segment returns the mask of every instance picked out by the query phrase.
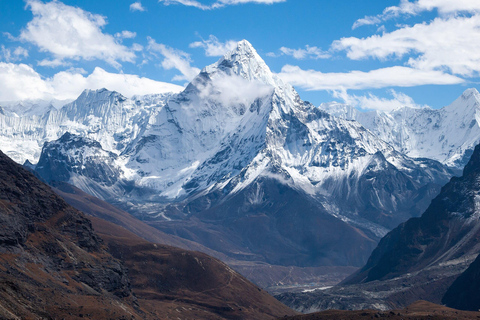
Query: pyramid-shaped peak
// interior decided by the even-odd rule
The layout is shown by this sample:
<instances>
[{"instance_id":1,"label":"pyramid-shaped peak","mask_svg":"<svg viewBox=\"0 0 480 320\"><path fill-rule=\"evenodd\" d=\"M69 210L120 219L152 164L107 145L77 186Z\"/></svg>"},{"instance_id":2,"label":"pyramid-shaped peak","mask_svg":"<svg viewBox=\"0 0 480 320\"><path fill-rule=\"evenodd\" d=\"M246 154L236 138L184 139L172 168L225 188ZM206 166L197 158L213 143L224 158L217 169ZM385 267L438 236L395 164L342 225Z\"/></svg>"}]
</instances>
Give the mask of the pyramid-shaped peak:
<instances>
[{"instance_id":1,"label":"pyramid-shaped peak","mask_svg":"<svg viewBox=\"0 0 480 320\"><path fill-rule=\"evenodd\" d=\"M475 88L471 88L464 91L461 96L460 96L453 102L449 105L442 109L449 112L457 113L467 118L473 116L473 113L477 113L480 108L480 93Z\"/></svg>"},{"instance_id":2,"label":"pyramid-shaped peak","mask_svg":"<svg viewBox=\"0 0 480 320\"><path fill-rule=\"evenodd\" d=\"M264 61L258 54L254 47L246 40L242 40L237 43L237 45L235 49L227 53L218 61L216 63L206 67L203 71L212 76L219 72L229 75L238 75L250 81L254 80L258 80L266 84L277 86L279 81L272 73Z\"/></svg>"},{"instance_id":3,"label":"pyramid-shaped peak","mask_svg":"<svg viewBox=\"0 0 480 320\"><path fill-rule=\"evenodd\" d=\"M256 55L261 59L258 55L255 49L250 42L244 39L245 40L242 40L237 43L237 47L231 52L233 53L241 55L250 56Z\"/></svg>"},{"instance_id":4,"label":"pyramid-shaped peak","mask_svg":"<svg viewBox=\"0 0 480 320\"><path fill-rule=\"evenodd\" d=\"M465 90L462 95L462 98L466 100L471 98L474 97L480 97L480 94L476 88L470 88L466 90Z\"/></svg>"}]
</instances>

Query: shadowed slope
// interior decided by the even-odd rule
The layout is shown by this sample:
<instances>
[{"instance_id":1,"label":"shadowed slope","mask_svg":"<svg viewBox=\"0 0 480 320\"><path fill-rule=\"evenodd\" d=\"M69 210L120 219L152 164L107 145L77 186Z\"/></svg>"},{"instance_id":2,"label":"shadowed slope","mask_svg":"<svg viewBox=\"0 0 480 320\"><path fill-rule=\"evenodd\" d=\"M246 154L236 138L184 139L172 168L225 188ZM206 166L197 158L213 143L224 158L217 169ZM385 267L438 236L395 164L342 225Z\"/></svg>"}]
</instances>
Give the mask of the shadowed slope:
<instances>
[{"instance_id":1,"label":"shadowed slope","mask_svg":"<svg viewBox=\"0 0 480 320\"><path fill-rule=\"evenodd\" d=\"M480 284L480 256L478 256L474 262L470 265L466 271L459 276L447 291L442 300L443 303L450 307L465 310L470 310L475 311L480 310L480 296L479 292Z\"/></svg>"}]
</instances>

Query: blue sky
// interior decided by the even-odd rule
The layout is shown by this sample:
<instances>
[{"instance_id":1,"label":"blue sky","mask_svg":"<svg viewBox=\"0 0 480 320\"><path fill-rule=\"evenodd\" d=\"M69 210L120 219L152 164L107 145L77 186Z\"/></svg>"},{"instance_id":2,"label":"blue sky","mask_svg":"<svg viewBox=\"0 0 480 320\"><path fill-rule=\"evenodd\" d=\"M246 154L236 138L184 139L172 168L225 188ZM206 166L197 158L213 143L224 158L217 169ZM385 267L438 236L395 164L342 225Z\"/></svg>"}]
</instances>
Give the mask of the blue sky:
<instances>
[{"instance_id":1,"label":"blue sky","mask_svg":"<svg viewBox=\"0 0 480 320\"><path fill-rule=\"evenodd\" d=\"M16 0L0 2L0 101L31 99L72 99L86 88L106 87L128 95L179 90L203 67L214 62L237 41L247 38L275 73L296 87L302 98L317 105L333 100L353 104L360 108L390 110L403 105L441 107L450 103L469 87L479 88L480 56L480 0L371 0L367 1L283 0L143 0L62 1Z\"/></svg>"}]
</instances>

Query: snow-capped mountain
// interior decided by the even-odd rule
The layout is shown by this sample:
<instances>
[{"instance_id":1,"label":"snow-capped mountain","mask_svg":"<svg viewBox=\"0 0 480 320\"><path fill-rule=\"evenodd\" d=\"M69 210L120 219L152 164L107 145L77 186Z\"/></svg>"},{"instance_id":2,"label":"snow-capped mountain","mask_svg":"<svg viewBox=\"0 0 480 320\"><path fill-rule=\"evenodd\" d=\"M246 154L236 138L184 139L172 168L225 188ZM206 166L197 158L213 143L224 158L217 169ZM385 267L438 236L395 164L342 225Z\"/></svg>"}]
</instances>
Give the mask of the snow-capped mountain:
<instances>
[{"instance_id":1,"label":"snow-capped mountain","mask_svg":"<svg viewBox=\"0 0 480 320\"><path fill-rule=\"evenodd\" d=\"M43 142L57 139L67 131L71 133L44 147L37 169L46 180L62 180L123 206L164 231L180 235L237 258L287 265L362 265L380 237L400 222L421 213L452 173L435 160L416 160L403 155L357 122L334 117L302 100L293 88L275 76L249 43L241 40L236 48L214 64L205 68L180 94L173 95L126 98L117 93L104 90L84 92L80 97L57 112L51 111L41 117L0 118L0 131L5 140L16 142L14 150L32 156ZM113 179L102 180L102 172L113 172ZM28 141L36 147L24 150L19 146ZM54 169L59 166L67 167L68 175ZM88 148L88 156L80 156Z\"/></svg>"},{"instance_id":2,"label":"snow-capped mountain","mask_svg":"<svg viewBox=\"0 0 480 320\"><path fill-rule=\"evenodd\" d=\"M475 89L468 89L456 100L450 105L438 110L427 108L417 108L405 107L389 112L377 111L361 112L350 106L336 103L323 103L320 108L338 117L351 120L356 120L380 138L393 146L400 152L414 158L422 157L437 160L451 167L462 169L470 157L474 148L480 141L480 93Z\"/></svg>"},{"instance_id":3,"label":"snow-capped mountain","mask_svg":"<svg viewBox=\"0 0 480 320\"><path fill-rule=\"evenodd\" d=\"M101 198L108 198L121 193L124 187L121 182L123 173L120 168L116 163L118 157L115 153L104 150L98 142L89 138L71 134L67 132L61 137L55 141L45 143L38 163L35 167L35 169L41 177L47 181L68 181L95 196Z\"/></svg>"},{"instance_id":4,"label":"snow-capped mountain","mask_svg":"<svg viewBox=\"0 0 480 320\"><path fill-rule=\"evenodd\" d=\"M128 99L116 92L100 89L102 90L85 90L77 99L58 110L51 105L45 109L45 113L37 112L33 114L27 113L22 107L17 106L18 110L13 107L5 108L5 112L0 112L0 134L2 151L18 163L22 163L28 160L32 163L37 163L44 143L60 138L64 133L68 132L90 138L100 142L102 146L112 152L119 154L125 149L126 145L136 138L146 126L150 120L163 105L167 95L150 95Z\"/></svg>"},{"instance_id":5,"label":"snow-capped mountain","mask_svg":"<svg viewBox=\"0 0 480 320\"><path fill-rule=\"evenodd\" d=\"M20 117L25 116L42 115L51 110L55 110L59 109L72 100L25 100L23 101L4 101L0 102L0 106L2 106L2 109L11 116L16 116Z\"/></svg>"}]
</instances>

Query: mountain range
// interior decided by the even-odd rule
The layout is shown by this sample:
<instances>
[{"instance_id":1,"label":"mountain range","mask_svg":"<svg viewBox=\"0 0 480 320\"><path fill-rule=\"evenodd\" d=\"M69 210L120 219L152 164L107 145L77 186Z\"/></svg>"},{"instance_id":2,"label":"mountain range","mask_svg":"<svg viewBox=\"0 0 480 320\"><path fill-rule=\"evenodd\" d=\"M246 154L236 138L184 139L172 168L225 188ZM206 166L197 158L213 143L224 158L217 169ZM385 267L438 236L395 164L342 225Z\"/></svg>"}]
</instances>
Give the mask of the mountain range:
<instances>
[{"instance_id":1,"label":"mountain range","mask_svg":"<svg viewBox=\"0 0 480 320\"><path fill-rule=\"evenodd\" d=\"M480 101L478 92L469 89L451 106L438 111L427 109L404 109L389 113L342 112L341 108L332 104L316 107L301 99L295 89L273 74L251 45L244 40L217 62L203 69L181 93L126 98L119 93L106 90L84 91L78 99L58 109L50 108L43 114L0 113L0 135L3 151L20 163L27 161L46 182L62 181L70 183L86 192L116 205L165 233L195 242L233 259L285 266L305 267L318 266L362 266L380 239L398 224L421 214L444 185L462 166L480 135L475 116ZM463 137L469 137L464 144L447 132L454 129ZM395 125L391 135L387 135L389 125ZM422 120L430 125L421 127Z\"/></svg>"},{"instance_id":2,"label":"mountain range","mask_svg":"<svg viewBox=\"0 0 480 320\"><path fill-rule=\"evenodd\" d=\"M457 99L449 105L440 109L404 107L389 112L383 111L373 111L361 112L351 106L337 103L321 103L320 108L340 118L357 121L377 136L391 145L400 152L414 158L427 158L436 160L448 166L463 169L469 160L474 148L480 141L480 94L475 88L468 89Z\"/></svg>"}]
</instances>

